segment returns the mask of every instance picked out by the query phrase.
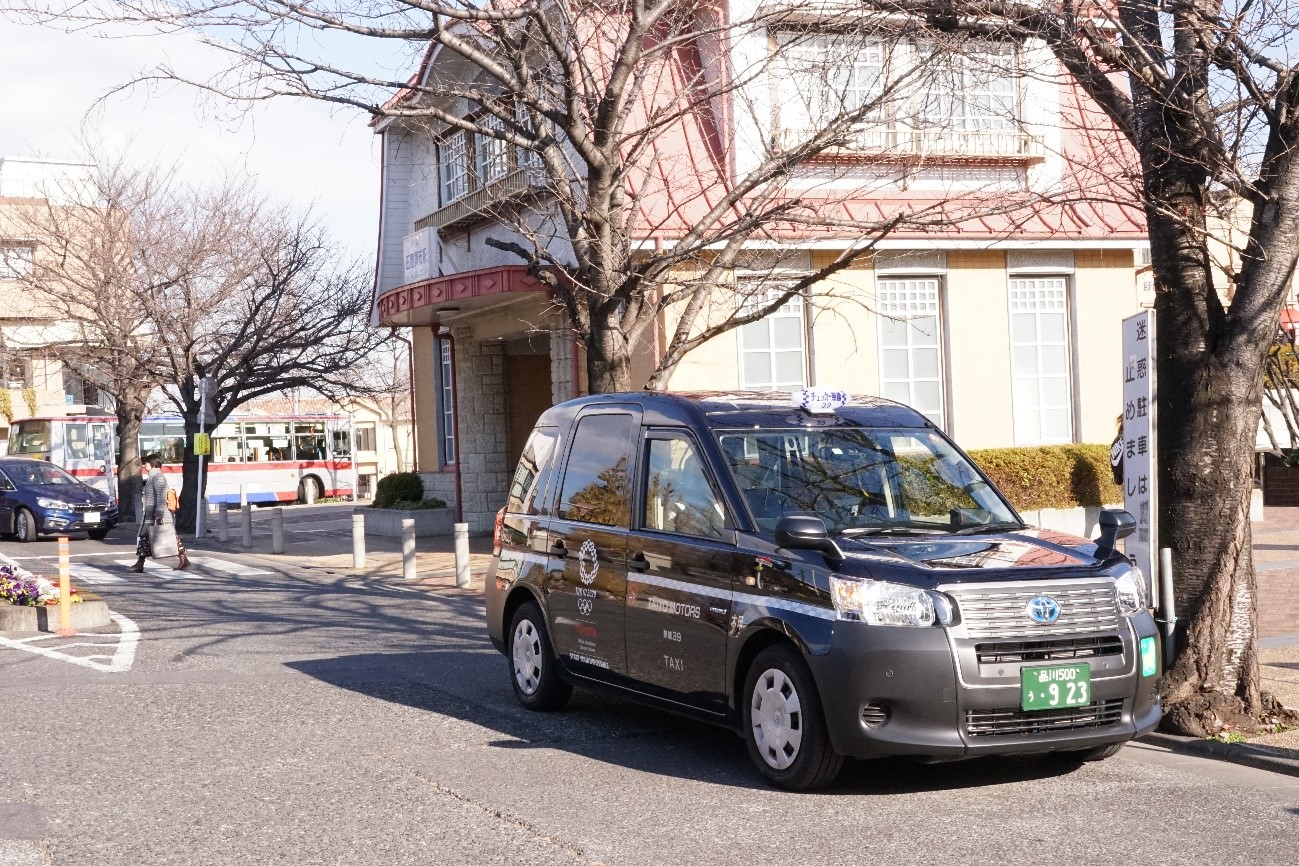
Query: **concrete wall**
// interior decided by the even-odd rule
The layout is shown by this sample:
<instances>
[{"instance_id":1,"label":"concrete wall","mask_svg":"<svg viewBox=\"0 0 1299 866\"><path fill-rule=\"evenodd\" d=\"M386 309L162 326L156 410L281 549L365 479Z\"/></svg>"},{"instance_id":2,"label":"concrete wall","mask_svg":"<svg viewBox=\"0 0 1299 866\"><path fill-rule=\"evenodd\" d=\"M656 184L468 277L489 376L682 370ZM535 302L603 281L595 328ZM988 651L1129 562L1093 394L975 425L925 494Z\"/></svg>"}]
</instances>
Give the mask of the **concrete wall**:
<instances>
[{"instance_id":1,"label":"concrete wall","mask_svg":"<svg viewBox=\"0 0 1299 866\"><path fill-rule=\"evenodd\" d=\"M1116 418L1122 411L1121 381L1122 371L1122 346L1121 319L1140 311L1134 281L1117 278L1116 273L1128 273L1133 267L1133 253L1128 250L1098 250L1076 252L1074 296L1074 317L1076 324L1076 397L1081 419L1081 441L1110 443L1116 433Z\"/></svg>"},{"instance_id":2,"label":"concrete wall","mask_svg":"<svg viewBox=\"0 0 1299 866\"><path fill-rule=\"evenodd\" d=\"M437 472L440 468L438 457L439 453L440 421L436 400L436 378L434 374L437 362L437 342L432 329L428 327L413 327L411 331L413 365L414 369L413 386L417 455L416 472Z\"/></svg>"},{"instance_id":3,"label":"concrete wall","mask_svg":"<svg viewBox=\"0 0 1299 866\"><path fill-rule=\"evenodd\" d=\"M1008 279L1005 253L998 251L953 251L948 254L948 269L945 290L950 352L947 359L951 413L951 431L963 447L969 449L1009 446L1013 444L1012 387L1009 341Z\"/></svg>"}]
</instances>

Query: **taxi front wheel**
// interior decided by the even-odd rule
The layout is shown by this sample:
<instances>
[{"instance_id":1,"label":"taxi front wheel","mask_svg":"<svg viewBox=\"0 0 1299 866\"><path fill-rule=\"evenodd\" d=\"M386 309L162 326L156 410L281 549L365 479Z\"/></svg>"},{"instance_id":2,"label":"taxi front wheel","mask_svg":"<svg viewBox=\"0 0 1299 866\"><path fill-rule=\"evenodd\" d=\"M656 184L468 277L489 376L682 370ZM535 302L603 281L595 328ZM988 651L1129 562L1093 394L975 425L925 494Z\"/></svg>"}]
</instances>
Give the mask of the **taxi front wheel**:
<instances>
[{"instance_id":1,"label":"taxi front wheel","mask_svg":"<svg viewBox=\"0 0 1299 866\"><path fill-rule=\"evenodd\" d=\"M511 637L509 657L511 661L512 682L517 700L527 708L540 711L560 709L571 696L571 686L560 678L556 661L540 610L534 602L526 602L517 609L512 620L510 632Z\"/></svg>"},{"instance_id":2,"label":"taxi front wheel","mask_svg":"<svg viewBox=\"0 0 1299 866\"><path fill-rule=\"evenodd\" d=\"M834 781L843 765L843 758L834 751L830 743L818 694L809 670L798 652L789 645L775 645L760 652L751 666L745 681L744 732L747 749L758 771L776 787L797 791L822 787Z\"/></svg>"}]
</instances>

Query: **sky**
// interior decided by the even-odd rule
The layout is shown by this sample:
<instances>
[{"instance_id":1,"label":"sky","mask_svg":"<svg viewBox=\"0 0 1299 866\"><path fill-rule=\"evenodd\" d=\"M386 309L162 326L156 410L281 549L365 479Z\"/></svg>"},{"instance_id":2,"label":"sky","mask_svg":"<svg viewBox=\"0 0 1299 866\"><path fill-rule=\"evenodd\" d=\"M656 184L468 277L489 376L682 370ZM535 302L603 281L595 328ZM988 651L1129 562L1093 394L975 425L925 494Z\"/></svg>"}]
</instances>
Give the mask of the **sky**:
<instances>
[{"instance_id":1,"label":"sky","mask_svg":"<svg viewBox=\"0 0 1299 866\"><path fill-rule=\"evenodd\" d=\"M124 92L109 93L160 64L170 64L187 74L205 80L222 67L223 56L186 34L149 35L137 32L110 38L0 20L0 157L74 158L84 129L109 152L127 152L131 159L177 166L180 179L197 184L220 178L224 172L255 175L262 190L274 200L313 209L344 252L368 262L373 259L378 230L379 143L361 112L300 100L280 99L245 110L185 85L136 86Z\"/></svg>"}]
</instances>

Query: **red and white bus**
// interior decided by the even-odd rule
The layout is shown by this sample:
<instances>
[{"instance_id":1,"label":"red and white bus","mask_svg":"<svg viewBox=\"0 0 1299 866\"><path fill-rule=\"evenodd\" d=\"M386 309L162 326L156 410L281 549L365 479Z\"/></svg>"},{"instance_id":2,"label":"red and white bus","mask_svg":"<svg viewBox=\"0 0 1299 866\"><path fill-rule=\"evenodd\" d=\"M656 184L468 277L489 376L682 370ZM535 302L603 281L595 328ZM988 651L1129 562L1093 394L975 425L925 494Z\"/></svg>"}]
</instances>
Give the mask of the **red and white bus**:
<instances>
[{"instance_id":1,"label":"red and white bus","mask_svg":"<svg viewBox=\"0 0 1299 866\"><path fill-rule=\"evenodd\" d=\"M246 415L233 415L210 433L212 452L205 465L207 499L212 503L239 503L242 493L250 503L314 502L321 497L354 498L357 483L351 419L341 415ZM113 492L116 421L113 417L71 416L25 419L12 423L9 453L42 457L60 466L85 483ZM185 451L184 425L179 415L158 415L143 419L139 440L141 456L155 451L163 456L163 471L175 477L177 489Z\"/></svg>"}]
</instances>

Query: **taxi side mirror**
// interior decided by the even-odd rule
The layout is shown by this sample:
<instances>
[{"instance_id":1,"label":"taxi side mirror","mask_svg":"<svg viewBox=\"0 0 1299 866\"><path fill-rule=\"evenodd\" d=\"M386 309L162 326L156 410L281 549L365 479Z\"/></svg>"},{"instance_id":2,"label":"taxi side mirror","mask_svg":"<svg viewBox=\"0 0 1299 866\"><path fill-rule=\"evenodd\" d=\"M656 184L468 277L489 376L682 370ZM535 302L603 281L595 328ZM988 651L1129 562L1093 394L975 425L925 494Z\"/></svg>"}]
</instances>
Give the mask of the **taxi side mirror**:
<instances>
[{"instance_id":1,"label":"taxi side mirror","mask_svg":"<svg viewBox=\"0 0 1299 866\"><path fill-rule=\"evenodd\" d=\"M825 522L819 517L809 514L787 514L781 516L774 529L774 541L780 547L792 550L799 549L814 550L822 553L831 567L836 567L842 562L844 557L838 546L830 536Z\"/></svg>"},{"instance_id":2,"label":"taxi side mirror","mask_svg":"<svg viewBox=\"0 0 1299 866\"><path fill-rule=\"evenodd\" d=\"M1106 559L1115 552L1115 544L1117 540L1125 538L1133 534L1136 528L1136 520L1127 510L1113 509L1108 509L1102 511L1099 517L1100 535L1097 541L1097 550L1095 555L1100 559Z\"/></svg>"}]
</instances>

